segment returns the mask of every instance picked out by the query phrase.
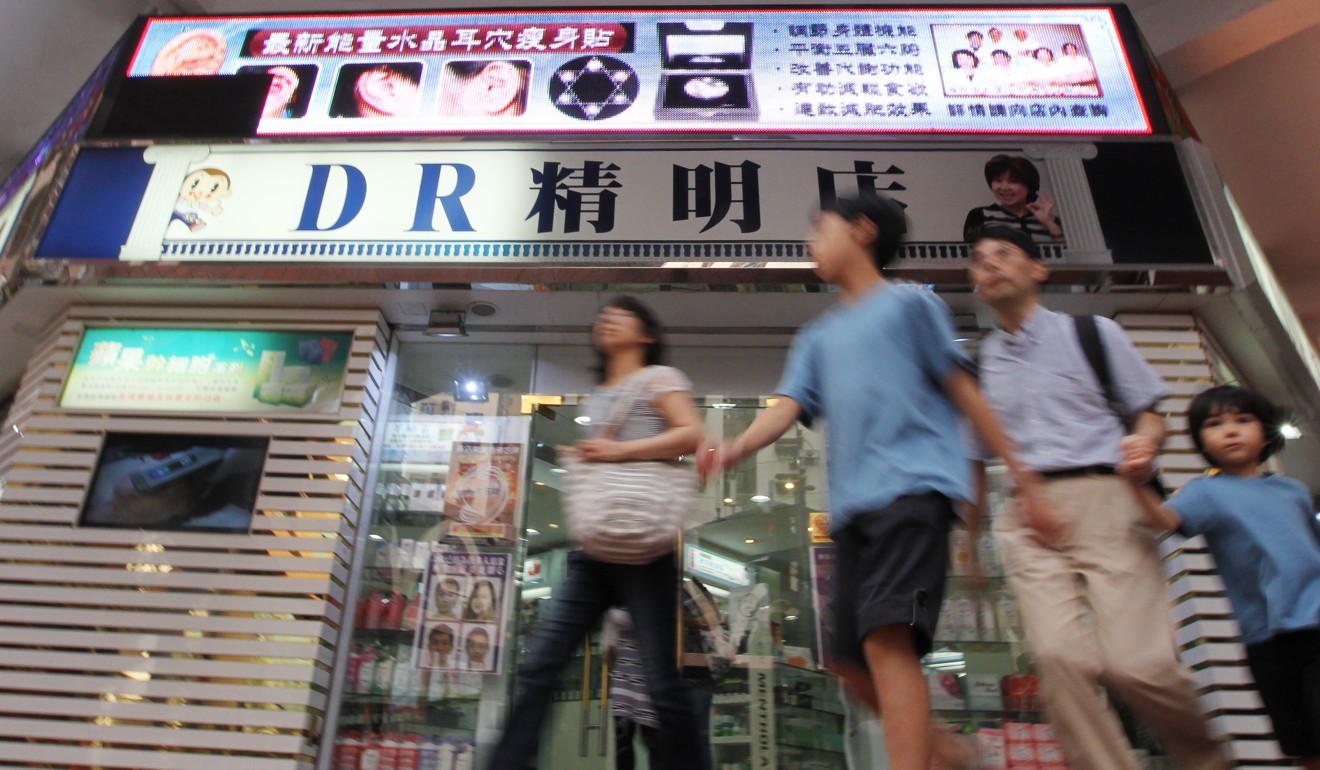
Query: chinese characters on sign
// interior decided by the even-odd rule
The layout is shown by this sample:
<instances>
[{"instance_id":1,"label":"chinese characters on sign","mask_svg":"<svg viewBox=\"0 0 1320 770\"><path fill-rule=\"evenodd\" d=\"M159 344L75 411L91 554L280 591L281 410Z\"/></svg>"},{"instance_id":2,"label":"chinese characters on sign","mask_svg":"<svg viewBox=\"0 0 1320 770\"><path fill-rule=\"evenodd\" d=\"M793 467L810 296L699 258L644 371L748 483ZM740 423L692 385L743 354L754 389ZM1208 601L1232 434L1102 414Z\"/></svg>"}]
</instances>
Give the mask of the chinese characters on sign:
<instances>
[{"instance_id":1,"label":"chinese characters on sign","mask_svg":"<svg viewBox=\"0 0 1320 770\"><path fill-rule=\"evenodd\" d=\"M845 10L812 8L600 11L586 17L579 11L150 19L127 74L132 77L268 72L273 81L257 133L267 135L344 135L362 133L587 132L910 132L1096 134L1153 132L1116 15L1127 12L1106 7L974 8L952 9L889 7Z\"/></svg>"}]
</instances>

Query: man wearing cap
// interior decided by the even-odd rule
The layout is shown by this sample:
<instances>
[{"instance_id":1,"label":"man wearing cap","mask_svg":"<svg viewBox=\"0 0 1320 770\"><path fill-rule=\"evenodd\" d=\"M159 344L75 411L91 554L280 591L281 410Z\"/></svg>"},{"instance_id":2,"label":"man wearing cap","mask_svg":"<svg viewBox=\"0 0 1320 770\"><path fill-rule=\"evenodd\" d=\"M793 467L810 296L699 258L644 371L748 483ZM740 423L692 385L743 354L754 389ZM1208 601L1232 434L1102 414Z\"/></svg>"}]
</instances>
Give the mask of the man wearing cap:
<instances>
[{"instance_id":1,"label":"man wearing cap","mask_svg":"<svg viewBox=\"0 0 1320 770\"><path fill-rule=\"evenodd\" d=\"M835 642L833 666L861 702L882 713L890 769L928 770L937 739L930 726L929 692L919 658L931 649L947 571L948 538L956 501L970 499L970 466L962 449L961 418L966 417L985 443L994 447L1029 498L1039 482L1029 474L1019 474L1014 455L965 365L947 307L931 292L918 285L889 283L880 270L896 256L907 220L899 204L873 193L823 204L808 246L818 276L841 289L842 300L797 334L776 393L780 397L738 437L697 453L703 478L739 462L779 438L798 420L809 426L815 418L828 419L831 534L836 543L835 594L831 605ZM947 765L952 751L940 755Z\"/></svg>"},{"instance_id":2,"label":"man wearing cap","mask_svg":"<svg viewBox=\"0 0 1320 770\"><path fill-rule=\"evenodd\" d=\"M1156 730L1175 763L1184 770L1217 770L1228 767L1220 742L1210 736L1190 672L1178 661L1154 535L1143 523L1136 499L1118 471L1153 477L1155 459L1165 434L1164 420L1153 408L1169 393L1163 382L1139 354L1118 324L1103 316L1095 319L1116 397L1125 413L1121 418L1109 401L1080 344L1075 318L1041 306L1039 286L1050 273L1030 235L1017 228L991 224L971 233L971 278L980 299L995 312L998 327L981 343L980 374L984 393L1005 426L1023 464L1044 478L1044 498L1055 519L1034 522L1016 501L994 523L1010 588L1017 596L1026 634L1041 678L1046 708L1072 767L1089 770L1139 770L1117 716L1101 696L1101 685ZM968 522L975 538L980 512ZM978 496L984 509L983 464Z\"/></svg>"}]
</instances>

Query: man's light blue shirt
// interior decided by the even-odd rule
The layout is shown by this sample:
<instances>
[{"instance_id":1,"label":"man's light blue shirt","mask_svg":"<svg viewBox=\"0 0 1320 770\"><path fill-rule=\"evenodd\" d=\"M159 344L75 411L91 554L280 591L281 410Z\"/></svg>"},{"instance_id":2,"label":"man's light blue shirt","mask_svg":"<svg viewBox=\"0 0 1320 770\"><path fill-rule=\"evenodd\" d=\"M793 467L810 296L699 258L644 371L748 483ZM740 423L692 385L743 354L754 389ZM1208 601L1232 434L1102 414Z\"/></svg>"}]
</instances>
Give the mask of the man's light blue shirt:
<instances>
[{"instance_id":1,"label":"man's light blue shirt","mask_svg":"<svg viewBox=\"0 0 1320 770\"><path fill-rule=\"evenodd\" d=\"M1187 536L1204 535L1213 554L1242 633L1243 643L1259 643L1279 633L1320 627L1320 539L1308 489L1301 482L1282 476L1242 477L1223 474L1193 479L1165 503L1183 520L1178 530Z\"/></svg>"},{"instance_id":2,"label":"man's light blue shirt","mask_svg":"<svg viewBox=\"0 0 1320 770\"><path fill-rule=\"evenodd\" d=\"M1074 317L1037 306L1015 334L997 328L982 342L979 364L982 389L1017 449L1020 462L1038 472L1098 466L1116 466L1123 457L1118 444L1127 431L1121 418L1112 410L1078 340ZM1129 418L1152 407L1169 394L1168 387L1135 348L1120 325L1104 316L1095 318L1116 392ZM988 452L978 446L979 455L988 459Z\"/></svg>"},{"instance_id":3,"label":"man's light blue shirt","mask_svg":"<svg viewBox=\"0 0 1320 770\"><path fill-rule=\"evenodd\" d=\"M969 364L955 342L955 332L948 309L934 294L919 286L884 284L853 304L838 304L798 333L776 392L794 400L801 408L801 420L808 425L816 418L826 419L832 528L841 530L858 512L879 510L903 495L937 492L955 499L970 499L970 464L966 456L959 413L944 391L944 381L955 369Z\"/></svg>"}]
</instances>

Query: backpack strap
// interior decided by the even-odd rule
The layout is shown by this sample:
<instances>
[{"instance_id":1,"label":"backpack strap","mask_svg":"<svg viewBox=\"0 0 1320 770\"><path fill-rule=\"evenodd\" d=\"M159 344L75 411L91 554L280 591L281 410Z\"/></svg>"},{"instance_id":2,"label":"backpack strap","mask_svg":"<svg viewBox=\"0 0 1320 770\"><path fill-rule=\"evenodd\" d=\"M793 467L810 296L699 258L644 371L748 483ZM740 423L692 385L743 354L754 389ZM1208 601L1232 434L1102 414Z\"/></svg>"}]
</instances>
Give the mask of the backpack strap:
<instances>
[{"instance_id":1,"label":"backpack strap","mask_svg":"<svg viewBox=\"0 0 1320 770\"><path fill-rule=\"evenodd\" d=\"M1095 315L1086 314L1072 315L1078 340L1082 350L1101 387L1102 393L1111 411L1119 417L1125 429L1130 430L1132 426L1132 420L1116 391L1103 342Z\"/></svg>"}]
</instances>

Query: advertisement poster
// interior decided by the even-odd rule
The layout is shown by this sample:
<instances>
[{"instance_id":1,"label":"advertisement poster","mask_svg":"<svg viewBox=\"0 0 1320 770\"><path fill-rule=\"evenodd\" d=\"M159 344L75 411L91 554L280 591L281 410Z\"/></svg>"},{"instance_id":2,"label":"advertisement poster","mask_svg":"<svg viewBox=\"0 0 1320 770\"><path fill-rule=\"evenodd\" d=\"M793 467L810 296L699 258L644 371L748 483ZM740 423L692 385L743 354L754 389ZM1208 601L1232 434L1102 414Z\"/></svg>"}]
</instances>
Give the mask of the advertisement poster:
<instances>
[{"instance_id":1,"label":"advertisement poster","mask_svg":"<svg viewBox=\"0 0 1320 770\"><path fill-rule=\"evenodd\" d=\"M817 642L820 653L820 667L827 669L831 668L834 661L833 621L832 600L833 602L836 551L834 545L820 545L811 547L811 571L817 628Z\"/></svg>"},{"instance_id":2,"label":"advertisement poster","mask_svg":"<svg viewBox=\"0 0 1320 770\"><path fill-rule=\"evenodd\" d=\"M520 443L456 443L451 452L445 489L443 511L449 521L448 536L460 538L469 537L511 541L517 537L517 512L521 503L522 462L524 445Z\"/></svg>"},{"instance_id":3,"label":"advertisement poster","mask_svg":"<svg viewBox=\"0 0 1320 770\"><path fill-rule=\"evenodd\" d=\"M272 77L262 109L257 134L291 136L411 133L664 131L1049 133L1056 134L1150 133L1152 129L1113 9L1080 6L1031 8L673 9L188 18L150 19L126 74L131 77L262 73Z\"/></svg>"},{"instance_id":4,"label":"advertisement poster","mask_svg":"<svg viewBox=\"0 0 1320 770\"><path fill-rule=\"evenodd\" d=\"M415 667L436 671L490 673L501 673L508 595L511 585L511 555L502 553L446 552L433 553L427 576L425 613L415 643Z\"/></svg>"},{"instance_id":5,"label":"advertisement poster","mask_svg":"<svg viewBox=\"0 0 1320 770\"><path fill-rule=\"evenodd\" d=\"M92 328L87 329L72 363L59 403L62 408L125 411L175 411L225 413L280 412L331 413L339 411L352 337L349 332L174 329Z\"/></svg>"}]
</instances>

